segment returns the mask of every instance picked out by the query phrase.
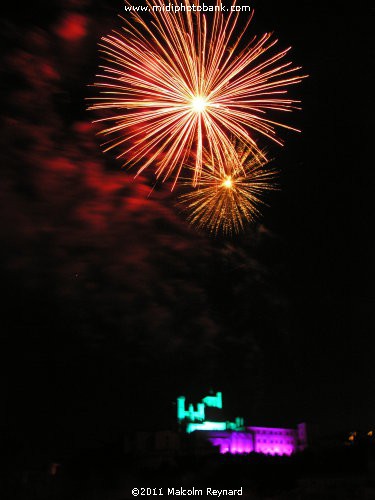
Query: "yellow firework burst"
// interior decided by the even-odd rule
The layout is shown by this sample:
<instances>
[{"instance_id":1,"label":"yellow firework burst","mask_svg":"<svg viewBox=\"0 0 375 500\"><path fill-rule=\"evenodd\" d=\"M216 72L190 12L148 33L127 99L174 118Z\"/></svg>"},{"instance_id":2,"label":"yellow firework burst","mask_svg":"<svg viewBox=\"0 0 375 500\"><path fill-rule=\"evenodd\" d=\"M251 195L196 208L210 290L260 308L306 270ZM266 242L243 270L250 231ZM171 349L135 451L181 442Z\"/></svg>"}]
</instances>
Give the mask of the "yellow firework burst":
<instances>
[{"instance_id":1,"label":"yellow firework burst","mask_svg":"<svg viewBox=\"0 0 375 500\"><path fill-rule=\"evenodd\" d=\"M267 167L268 161L263 153L259 154L247 146L237 144L232 157L228 159L225 171L216 168L210 164L205 165L202 170L198 187L179 197L179 203L187 214L187 218L191 224L201 229L205 229L214 234L222 233L228 235L239 232L244 229L246 223L255 222L261 216L260 205L265 204L263 197L266 191L278 189L275 181L278 170ZM205 158L210 162L210 155ZM191 183L185 183L191 187Z\"/></svg>"},{"instance_id":2,"label":"yellow firework burst","mask_svg":"<svg viewBox=\"0 0 375 500\"><path fill-rule=\"evenodd\" d=\"M238 21L239 13L234 11L223 13L218 9L209 17L194 8L190 0L169 0L173 10L166 13L164 0L147 0L148 13L142 13L127 3L128 11L122 29L102 38L101 51L106 61L95 85L101 91L89 109L110 111L101 121L104 125L102 133L106 136L105 151L115 147L127 165L136 165L138 174L151 165L155 166L157 178L164 180L172 175L176 183L183 164L194 161L193 185L198 183L203 164L203 148L207 149L218 170L224 171L227 157L233 155L230 134L239 139L260 154L255 138L259 134L281 144L276 132L279 127L295 129L268 117L274 111L290 111L297 108L297 102L287 97L287 88L301 81L304 77L298 74L299 68L284 60L289 50L275 51L276 41L269 32L260 37L249 37L248 28L252 13L243 27Z\"/></svg>"}]
</instances>

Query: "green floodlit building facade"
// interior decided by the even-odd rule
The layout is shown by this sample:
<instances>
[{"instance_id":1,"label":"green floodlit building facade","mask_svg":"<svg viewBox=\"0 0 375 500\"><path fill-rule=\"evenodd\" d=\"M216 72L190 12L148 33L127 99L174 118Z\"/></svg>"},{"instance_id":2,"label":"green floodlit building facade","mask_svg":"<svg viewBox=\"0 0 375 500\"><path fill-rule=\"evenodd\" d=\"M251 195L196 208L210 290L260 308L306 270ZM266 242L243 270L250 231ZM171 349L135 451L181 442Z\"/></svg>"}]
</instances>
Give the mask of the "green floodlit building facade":
<instances>
[{"instance_id":1,"label":"green floodlit building facade","mask_svg":"<svg viewBox=\"0 0 375 500\"><path fill-rule=\"evenodd\" d=\"M181 396L177 398L177 417L179 425L182 426L186 424L185 432L190 433L196 431L223 431L230 430L234 431L239 430L243 430L244 422L241 417L237 417L234 422L226 421L222 422L218 421L210 421L205 419L205 407L222 409L222 393L217 391L216 395L210 395L203 398L201 402L197 404L197 410L194 410L194 407L191 403L186 411L185 406L185 397Z\"/></svg>"},{"instance_id":2,"label":"green floodlit building facade","mask_svg":"<svg viewBox=\"0 0 375 500\"><path fill-rule=\"evenodd\" d=\"M196 410L192 403L186 409L186 399L183 395L177 398L177 418L179 427L189 434L200 431L215 447L219 447L219 453L244 454L253 452L272 455L290 455L305 448L307 444L306 423L298 424L296 428L279 428L244 426L244 418L238 417L234 421L226 421L206 419L206 409L214 409L218 413L223 407L221 391L205 397L196 405Z\"/></svg>"}]
</instances>

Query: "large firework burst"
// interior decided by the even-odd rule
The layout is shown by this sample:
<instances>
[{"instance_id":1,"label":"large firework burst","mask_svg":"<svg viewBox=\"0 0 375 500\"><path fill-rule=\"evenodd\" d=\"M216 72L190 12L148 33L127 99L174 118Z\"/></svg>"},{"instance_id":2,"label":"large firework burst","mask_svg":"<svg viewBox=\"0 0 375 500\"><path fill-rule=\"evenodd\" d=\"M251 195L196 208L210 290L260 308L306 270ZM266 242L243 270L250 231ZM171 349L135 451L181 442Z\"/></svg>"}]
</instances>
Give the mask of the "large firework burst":
<instances>
[{"instance_id":1,"label":"large firework burst","mask_svg":"<svg viewBox=\"0 0 375 500\"><path fill-rule=\"evenodd\" d=\"M179 202L187 214L187 218L191 224L199 228L208 230L214 234L222 233L226 235L240 232L247 222L254 222L259 219L261 213L259 208L264 202L263 197L266 191L278 189L275 180L278 171L267 166L267 161L264 154L256 154L251 148L237 143L232 157L227 159L225 171L217 169L211 164L205 164L202 170L199 186L184 194L179 197ZM206 155L207 162L211 161L210 155Z\"/></svg>"},{"instance_id":2,"label":"large firework burst","mask_svg":"<svg viewBox=\"0 0 375 500\"><path fill-rule=\"evenodd\" d=\"M116 148L126 164L138 166L138 174L150 165L156 165L156 176L164 180L172 174L176 181L184 164L194 158L193 185L198 183L203 163L203 148L207 149L218 170L223 174L228 156L233 156L230 134L247 144L259 155L260 151L255 140L255 134L261 134L281 144L276 132L278 127L293 128L269 119L268 114L271 110L289 111L297 107L297 102L286 96L288 86L300 82L303 77L296 73L299 69L284 59L289 49L274 52L275 41L269 33L244 41L252 16L252 12L242 30L238 22L239 13L231 11L224 14L217 9L209 21L201 11L193 10L189 0L170 0L173 10L180 6L186 7L178 12L165 12L164 0L147 0L148 14L129 10L122 29L102 38L101 51L106 61L96 83L101 95L94 98L90 109L112 110L110 114L101 120L106 124L102 132L107 138L104 149Z\"/></svg>"}]
</instances>

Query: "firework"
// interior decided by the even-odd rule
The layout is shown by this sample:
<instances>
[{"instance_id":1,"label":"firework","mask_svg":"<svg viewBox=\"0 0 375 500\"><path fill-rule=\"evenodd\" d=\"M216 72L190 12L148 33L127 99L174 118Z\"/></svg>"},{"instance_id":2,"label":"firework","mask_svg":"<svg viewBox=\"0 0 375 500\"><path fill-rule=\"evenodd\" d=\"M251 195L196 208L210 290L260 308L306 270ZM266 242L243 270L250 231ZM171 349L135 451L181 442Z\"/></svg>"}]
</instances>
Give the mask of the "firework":
<instances>
[{"instance_id":1,"label":"firework","mask_svg":"<svg viewBox=\"0 0 375 500\"><path fill-rule=\"evenodd\" d=\"M200 182L198 187L179 197L179 203L187 213L187 217L190 223L198 228L205 229L214 234L221 233L227 235L240 232L247 222L255 222L261 216L260 205L265 204L262 198L266 191L278 189L274 181L278 171L267 166L267 161L264 154L257 154L249 147L237 144L234 155L226 162L226 171L218 170L211 164L205 165L202 170ZM207 155L207 161L211 160L210 155Z\"/></svg>"},{"instance_id":2,"label":"firework","mask_svg":"<svg viewBox=\"0 0 375 500\"><path fill-rule=\"evenodd\" d=\"M104 125L102 133L106 136L105 151L115 148L126 164L136 166L138 174L151 165L155 166L157 178L164 180L172 175L176 181L184 164L194 158L193 185L198 184L203 164L203 148L207 149L218 170L224 173L226 158L233 155L231 135L239 139L260 154L254 135L260 134L281 144L277 134L278 127L293 128L268 118L268 112L296 110L298 102L287 97L287 87L297 83L303 78L285 57L289 49L273 52L277 42L270 33L244 41L252 15L248 14L247 24L240 29L237 12L220 13L217 9L210 18L193 8L189 0L171 0L172 11L185 7L178 12L165 11L164 0L147 1L148 13L128 11L129 19L123 19L124 25L120 31L115 31L102 39L101 52L106 61L95 85L100 91L99 96L94 98L90 109L110 111L101 121Z\"/></svg>"}]
</instances>

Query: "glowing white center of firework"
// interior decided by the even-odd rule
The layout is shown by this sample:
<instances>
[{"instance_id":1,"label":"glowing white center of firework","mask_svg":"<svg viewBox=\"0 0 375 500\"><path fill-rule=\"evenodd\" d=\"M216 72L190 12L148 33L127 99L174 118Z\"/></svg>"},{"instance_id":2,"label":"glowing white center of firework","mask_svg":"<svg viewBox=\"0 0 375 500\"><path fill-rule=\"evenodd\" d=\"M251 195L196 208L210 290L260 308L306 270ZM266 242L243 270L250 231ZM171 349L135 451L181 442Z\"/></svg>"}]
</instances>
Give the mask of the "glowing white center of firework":
<instances>
[{"instance_id":1,"label":"glowing white center of firework","mask_svg":"<svg viewBox=\"0 0 375 500\"><path fill-rule=\"evenodd\" d=\"M207 105L207 102L205 98L200 96L197 96L193 98L191 103L193 111L199 113L204 111Z\"/></svg>"},{"instance_id":2,"label":"glowing white center of firework","mask_svg":"<svg viewBox=\"0 0 375 500\"><path fill-rule=\"evenodd\" d=\"M231 178L231 176L229 176L223 181L222 186L228 189L232 188L233 186L233 182Z\"/></svg>"}]
</instances>

